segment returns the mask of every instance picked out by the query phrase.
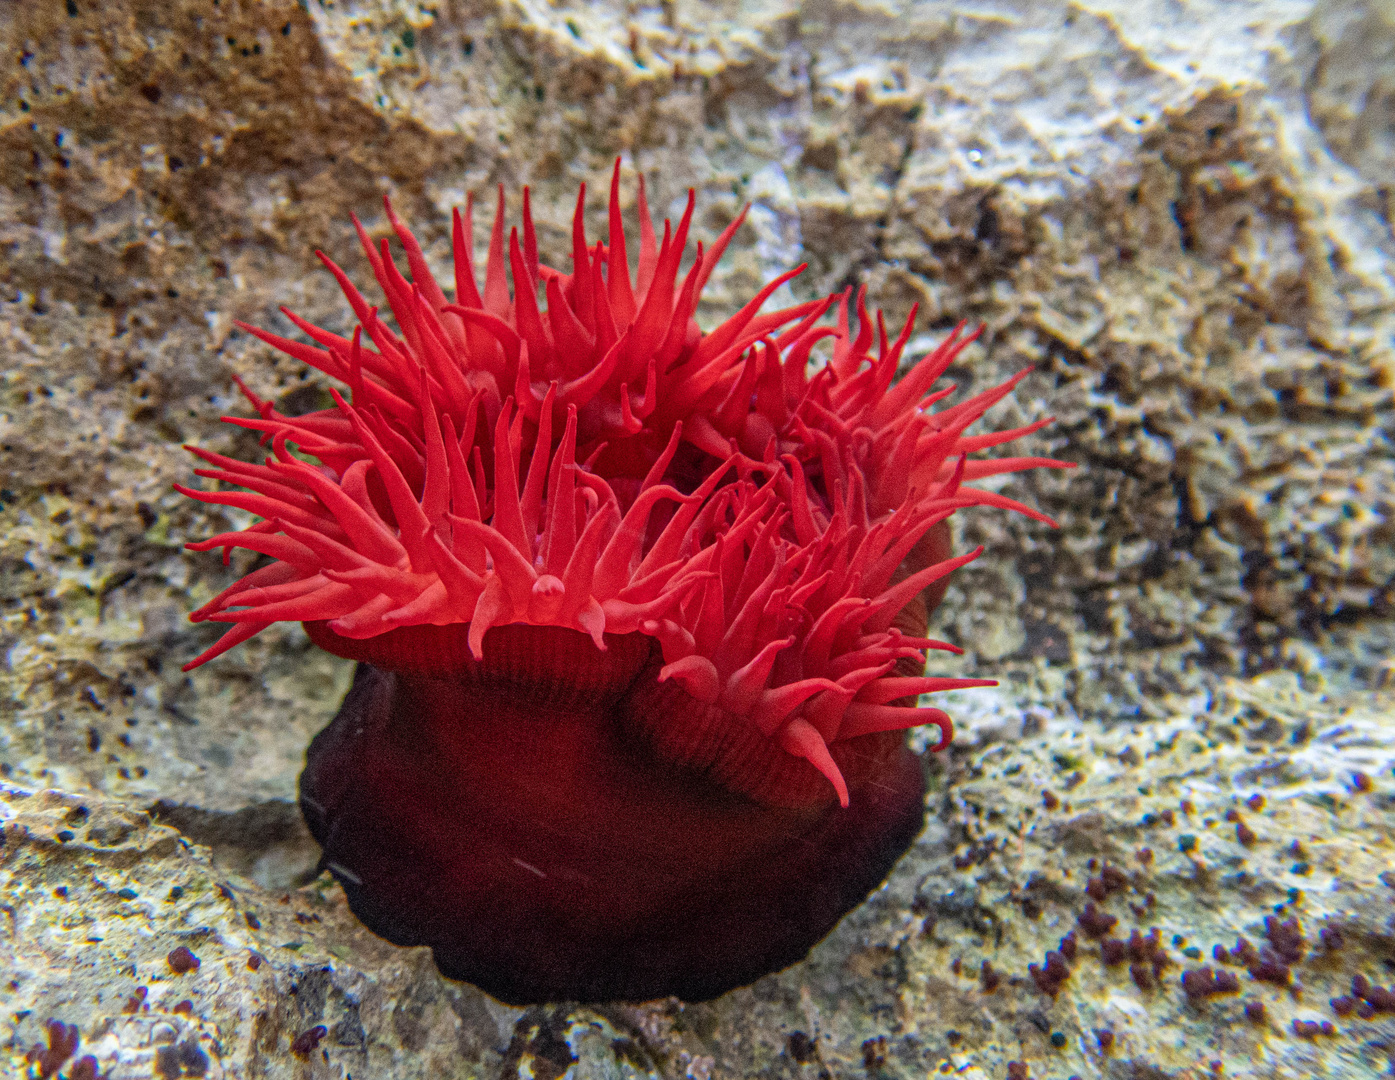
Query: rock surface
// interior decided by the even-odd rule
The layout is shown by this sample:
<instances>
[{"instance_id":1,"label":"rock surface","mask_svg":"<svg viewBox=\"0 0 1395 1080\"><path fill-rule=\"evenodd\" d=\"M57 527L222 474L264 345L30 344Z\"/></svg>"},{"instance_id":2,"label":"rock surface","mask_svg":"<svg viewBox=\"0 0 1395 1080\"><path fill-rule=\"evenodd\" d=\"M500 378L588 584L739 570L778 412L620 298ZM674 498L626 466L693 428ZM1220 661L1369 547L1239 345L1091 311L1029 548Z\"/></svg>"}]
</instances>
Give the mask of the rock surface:
<instances>
[{"instance_id":1,"label":"rock surface","mask_svg":"<svg viewBox=\"0 0 1395 1080\"><path fill-rule=\"evenodd\" d=\"M52 1019L77 1026L82 1042L63 1075L152 1076L734 1076L1009 1076L1195 1077L1378 1075L1395 1045L1395 1014L1329 1004L1394 961L1389 864L1395 617L1395 293L1390 175L1395 159L1395 10L1378 0L1133 3L615 3L70 0L0 7L0 351L0 585L3 643L3 1041L17 1071ZM792 263L809 261L799 298L860 282L895 321L915 303L925 345L962 317L989 326L956 378L969 390L1032 363L1038 367L996 426L1056 415L1033 449L1082 463L1073 473L1017 476L1003 489L1057 516L1060 532L989 513L959 514L957 542L990 549L955 579L936 630L969 648L957 670L1002 678L999 690L958 694L959 743L935 768L931 826L886 887L799 966L712 1004L507 1010L360 930L316 862L292 802L303 749L342 698L350 671L291 628L272 630L188 677L177 669L210 641L182 618L236 571L179 549L231 521L170 491L191 472L181 442L250 457L252 441L213 420L237 408L231 375L292 410L316 406L325 383L234 329L238 318L285 331L276 304L340 328L348 315L312 250L358 268L348 213L379 229L385 192L442 259L450 206L497 183L532 185L542 248L560 250L578 181L598 222L609 163L619 154L665 212L696 186L699 235L711 237L749 200L753 213L710 288L713 313ZM1106 937L1159 928L1114 967L1080 927L1068 978L1046 960L1089 903L1119 921ZM1288 987L1257 979L1230 955L1238 936L1290 955ZM1181 976L1204 965L1236 976L1240 992L1187 996ZM201 965L176 975L167 957L183 945Z\"/></svg>"}]
</instances>

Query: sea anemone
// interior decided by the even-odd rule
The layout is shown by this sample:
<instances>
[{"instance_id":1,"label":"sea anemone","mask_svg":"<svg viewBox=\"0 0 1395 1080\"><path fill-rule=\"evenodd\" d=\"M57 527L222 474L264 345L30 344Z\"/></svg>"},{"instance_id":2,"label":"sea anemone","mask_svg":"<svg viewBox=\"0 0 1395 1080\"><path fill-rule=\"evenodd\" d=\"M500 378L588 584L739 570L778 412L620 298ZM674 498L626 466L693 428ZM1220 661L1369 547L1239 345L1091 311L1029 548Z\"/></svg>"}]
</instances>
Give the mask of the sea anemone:
<instances>
[{"instance_id":1,"label":"sea anemone","mask_svg":"<svg viewBox=\"0 0 1395 1080\"><path fill-rule=\"evenodd\" d=\"M245 325L242 329L349 387L330 409L288 417L243 387L258 416L228 422L259 432L272 454L259 466L195 448L217 490L178 489L195 499L253 512L261 522L189 546L197 551L245 549L269 559L190 616L231 627L188 667L204 663L277 621L300 620L316 645L361 664L337 719L313 742L301 783L302 812L358 917L391 942L432 945L439 968L509 1001L714 996L797 960L881 880L921 827L925 781L902 731L933 723L947 746L952 722L919 695L992 682L924 675L926 650L960 651L924 635L950 573L980 552L950 557L947 519L958 509L986 504L1050 520L1005 496L965 486L972 479L1061 461L970 456L1037 430L1045 423L971 437L965 430L1023 377L935 413L954 387L929 390L975 336L956 331L896 381L916 312L893 339L850 292L763 314L766 300L803 267L777 277L728 320L704 333L695 320L700 293L745 213L681 273L695 201L656 238L640 179L638 272L630 275L615 164L606 243L587 245L582 186L573 220L571 274L541 264L525 187L521 230L506 230L502 187L480 291L473 261L471 205L453 217L455 300L446 297L414 236L384 202L411 277L354 222L396 330L324 254L359 323L347 339L282 310L313 345Z\"/></svg>"}]
</instances>

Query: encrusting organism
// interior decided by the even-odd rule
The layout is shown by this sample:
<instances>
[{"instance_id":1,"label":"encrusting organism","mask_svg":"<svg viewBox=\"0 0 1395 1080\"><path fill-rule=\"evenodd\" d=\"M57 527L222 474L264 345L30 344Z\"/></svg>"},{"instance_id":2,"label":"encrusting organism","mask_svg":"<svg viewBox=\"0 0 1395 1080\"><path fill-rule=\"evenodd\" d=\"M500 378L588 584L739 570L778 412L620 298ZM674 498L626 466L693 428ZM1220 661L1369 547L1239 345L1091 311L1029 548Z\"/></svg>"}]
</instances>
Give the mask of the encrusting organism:
<instances>
[{"instance_id":1,"label":"encrusting organism","mask_svg":"<svg viewBox=\"0 0 1395 1080\"><path fill-rule=\"evenodd\" d=\"M289 417L244 388L258 416L229 422L257 431L272 452L258 465L193 448L218 486L186 495L259 515L259 523L191 545L197 551L245 549L270 559L192 614L230 627L192 666L205 663L277 621L301 621L316 645L362 663L338 717L312 744L300 786L303 812L358 917L391 942L432 945L439 968L509 1001L712 996L797 960L880 881L922 825L924 780L903 729L933 723L947 746L952 722L918 695L991 682L924 675L926 650L960 651L924 635L950 573L979 554L950 555L947 518L963 507L992 506L1050 519L1001 495L967 486L976 478L1060 462L1038 457L973 458L1045 425L971 436L966 430L1023 377L934 412L954 388L931 389L975 335L956 331L896 381L916 313L893 339L860 290L763 313L765 301L800 269L778 276L727 321L704 333L694 318L702 288L744 219L740 216L680 274L695 204L656 235L640 180L638 269L629 268L616 162L606 243L586 241L583 186L573 222L571 274L541 264L525 187L521 230L506 231L502 188L480 289L468 207L453 218L454 299L439 286L413 233L386 207L410 276L354 221L396 329L325 256L359 323L345 338L284 312L313 345L245 326L246 331L348 387L330 409Z\"/></svg>"}]
</instances>

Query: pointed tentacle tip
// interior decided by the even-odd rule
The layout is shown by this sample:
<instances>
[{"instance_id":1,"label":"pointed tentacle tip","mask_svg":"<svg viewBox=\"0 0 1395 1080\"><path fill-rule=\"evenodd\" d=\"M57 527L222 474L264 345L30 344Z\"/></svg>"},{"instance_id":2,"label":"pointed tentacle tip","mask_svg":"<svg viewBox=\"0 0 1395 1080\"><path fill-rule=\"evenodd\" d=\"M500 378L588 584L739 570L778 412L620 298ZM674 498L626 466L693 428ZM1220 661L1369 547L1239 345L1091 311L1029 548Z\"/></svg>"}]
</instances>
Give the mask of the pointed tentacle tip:
<instances>
[{"instance_id":1,"label":"pointed tentacle tip","mask_svg":"<svg viewBox=\"0 0 1395 1080\"><path fill-rule=\"evenodd\" d=\"M383 302L373 307L343 270L321 254L359 323L348 338L286 314L308 343L247 326L248 333L351 389L322 410L290 417L242 387L257 417L236 420L274 450L262 465L197 450L209 488L175 487L192 500L260 518L253 526L187 545L191 551L251 551L261 562L190 616L228 626L185 670L207 663L280 620L301 622L313 643L360 666L336 720L313 741L300 787L305 816L359 918L391 942L431 945L439 968L511 1002L712 997L796 961L883 879L924 821L924 777L904 730L934 724L942 751L954 735L951 718L919 697L985 681L924 675L928 650L964 651L924 636L953 572L981 554L952 555L948 518L982 506L1050 519L1003 495L965 485L980 476L1070 464L1045 457L985 458L980 454L1042 428L966 434L1021 378L954 405L936 384L983 328L958 328L895 381L915 316L894 340L866 308L865 288L771 312L764 301L799 269L778 276L729 318L704 333L695 319L704 286L746 210L681 274L689 217L658 235L648 220L627 246L615 159L603 244L586 240L583 197L570 223L570 272L540 263L530 193L525 192L523 229L506 229L502 187L482 278L469 245L473 200L453 221L454 301L435 280L410 229L383 203L403 268L352 219Z\"/></svg>"}]
</instances>

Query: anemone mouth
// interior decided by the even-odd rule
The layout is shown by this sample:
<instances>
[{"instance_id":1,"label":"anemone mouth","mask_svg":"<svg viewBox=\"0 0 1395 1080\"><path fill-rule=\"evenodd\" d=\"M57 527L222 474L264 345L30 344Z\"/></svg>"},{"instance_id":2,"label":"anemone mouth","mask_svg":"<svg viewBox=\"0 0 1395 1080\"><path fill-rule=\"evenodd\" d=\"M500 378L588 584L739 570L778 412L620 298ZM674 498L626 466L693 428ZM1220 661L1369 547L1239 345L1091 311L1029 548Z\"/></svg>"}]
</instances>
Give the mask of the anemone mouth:
<instances>
[{"instance_id":1,"label":"anemone mouth","mask_svg":"<svg viewBox=\"0 0 1395 1080\"><path fill-rule=\"evenodd\" d=\"M743 218L739 217L679 275L695 204L692 191L677 228L665 221L661 241L650 220L641 180L638 267L632 275L620 213L617 161L605 243L587 244L584 186L574 215L570 274L540 263L526 188L521 229L505 233L502 188L481 289L473 259L471 209L453 219L455 299L446 298L416 238L385 203L388 224L405 253L409 278L355 219L366 257L397 328L326 258L360 324L348 339L285 313L313 346L248 326L242 329L348 386L333 408L290 418L243 387L259 416L230 422L259 432L272 454L258 465L195 449L219 490L178 489L196 499L259 514L260 522L189 546L200 551L244 549L272 559L191 614L230 628L188 667L204 663L277 621L299 621L330 651L407 673L473 678L486 661L485 638L512 641L510 626L552 627L589 638L591 653L662 659L655 680L745 724L755 738L819 771L847 805L837 743L927 723L952 731L943 711L914 704L921 694L989 682L922 676L926 650L953 648L924 637L925 619L904 616L979 552L925 562L912 554L960 508L989 505L1050 519L1008 498L967 485L976 478L1062 462L1032 457L975 459L973 455L1044 427L1046 418L1010 431L970 436L966 431L1023 376L937 412L930 408L954 389L930 390L976 335L957 329L896 381L917 313L893 339L852 292L761 314L762 304L795 270L774 280L724 323L704 333L693 318L703 286Z\"/></svg>"}]
</instances>

